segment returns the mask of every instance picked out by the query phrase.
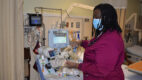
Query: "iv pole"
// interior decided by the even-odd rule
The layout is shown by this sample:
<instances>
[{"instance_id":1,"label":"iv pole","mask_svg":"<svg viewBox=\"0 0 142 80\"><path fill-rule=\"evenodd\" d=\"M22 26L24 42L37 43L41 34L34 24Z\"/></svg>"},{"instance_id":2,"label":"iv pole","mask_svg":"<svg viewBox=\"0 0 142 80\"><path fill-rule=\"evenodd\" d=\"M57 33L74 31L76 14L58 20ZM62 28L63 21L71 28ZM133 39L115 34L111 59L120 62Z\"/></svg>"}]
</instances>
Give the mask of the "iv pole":
<instances>
[{"instance_id":1,"label":"iv pole","mask_svg":"<svg viewBox=\"0 0 142 80\"><path fill-rule=\"evenodd\" d=\"M36 13L40 13L37 11L38 8L41 12L41 14L43 14L43 10L55 10L60 11L61 15L61 24L62 22L62 9L50 8L39 7L35 7L34 9ZM42 15L42 20L43 32L43 41L42 45L45 46L45 39L46 41L45 34L45 30L46 32L45 27L45 26L43 22L43 17ZM61 26L60 24L60 28L63 28L62 24Z\"/></svg>"}]
</instances>

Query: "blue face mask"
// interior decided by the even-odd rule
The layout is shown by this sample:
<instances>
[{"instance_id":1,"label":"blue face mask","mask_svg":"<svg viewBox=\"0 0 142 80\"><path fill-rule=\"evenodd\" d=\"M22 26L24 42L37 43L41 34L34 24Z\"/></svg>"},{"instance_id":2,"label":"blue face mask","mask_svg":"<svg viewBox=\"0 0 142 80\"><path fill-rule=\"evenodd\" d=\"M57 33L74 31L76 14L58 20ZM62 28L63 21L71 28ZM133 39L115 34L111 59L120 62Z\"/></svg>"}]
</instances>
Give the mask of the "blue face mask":
<instances>
[{"instance_id":1,"label":"blue face mask","mask_svg":"<svg viewBox=\"0 0 142 80\"><path fill-rule=\"evenodd\" d=\"M93 25L95 29L102 30L103 29L103 25L100 29L99 27L101 23L101 19L93 19Z\"/></svg>"}]
</instances>

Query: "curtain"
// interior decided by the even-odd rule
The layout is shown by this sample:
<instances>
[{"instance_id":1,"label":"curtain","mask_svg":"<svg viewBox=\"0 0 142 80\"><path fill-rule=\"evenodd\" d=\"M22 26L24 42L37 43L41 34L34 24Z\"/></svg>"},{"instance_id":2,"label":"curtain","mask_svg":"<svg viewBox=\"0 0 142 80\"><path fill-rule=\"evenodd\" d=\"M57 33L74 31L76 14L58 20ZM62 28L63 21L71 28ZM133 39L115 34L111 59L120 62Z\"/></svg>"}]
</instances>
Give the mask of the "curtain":
<instances>
[{"instance_id":1,"label":"curtain","mask_svg":"<svg viewBox=\"0 0 142 80\"><path fill-rule=\"evenodd\" d=\"M122 9L124 8L120 9L116 9L118 18L118 22L122 30L122 37L124 38L125 25L125 19L126 13L126 9Z\"/></svg>"},{"instance_id":2,"label":"curtain","mask_svg":"<svg viewBox=\"0 0 142 80\"><path fill-rule=\"evenodd\" d=\"M0 80L24 80L24 56L23 35L24 31L23 33L23 0L0 0Z\"/></svg>"}]
</instances>

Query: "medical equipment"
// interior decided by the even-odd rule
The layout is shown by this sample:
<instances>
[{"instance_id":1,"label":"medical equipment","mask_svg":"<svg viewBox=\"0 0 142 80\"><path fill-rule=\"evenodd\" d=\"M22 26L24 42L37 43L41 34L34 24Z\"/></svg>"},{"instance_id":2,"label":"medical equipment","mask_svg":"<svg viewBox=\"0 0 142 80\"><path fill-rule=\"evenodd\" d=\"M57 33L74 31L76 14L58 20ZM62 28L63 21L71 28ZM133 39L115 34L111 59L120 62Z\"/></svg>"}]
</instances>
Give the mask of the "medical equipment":
<instances>
[{"instance_id":1,"label":"medical equipment","mask_svg":"<svg viewBox=\"0 0 142 80\"><path fill-rule=\"evenodd\" d=\"M134 46L126 48L127 55L128 59L129 60L133 62L137 62L142 60L142 53L141 55L142 51L142 47L137 45L134 45Z\"/></svg>"},{"instance_id":2,"label":"medical equipment","mask_svg":"<svg viewBox=\"0 0 142 80\"><path fill-rule=\"evenodd\" d=\"M59 29L52 29L48 31L48 43L49 47L54 48L55 48L59 49L67 47L69 44L68 31L67 30Z\"/></svg>"},{"instance_id":3,"label":"medical equipment","mask_svg":"<svg viewBox=\"0 0 142 80\"><path fill-rule=\"evenodd\" d=\"M42 26L42 15L40 14L28 14L29 16L29 25L32 26Z\"/></svg>"},{"instance_id":4,"label":"medical equipment","mask_svg":"<svg viewBox=\"0 0 142 80\"><path fill-rule=\"evenodd\" d=\"M39 55L40 57L38 58L42 59L43 62L45 60L43 59L48 59L48 61L51 65L51 66L55 68L58 67L63 66L66 61L67 58L69 57L68 52L61 52L60 55L58 51L53 49L54 48L50 48L43 46L44 47L40 47L38 50Z\"/></svg>"},{"instance_id":5,"label":"medical equipment","mask_svg":"<svg viewBox=\"0 0 142 80\"><path fill-rule=\"evenodd\" d=\"M79 42L80 38L80 31L77 31L77 39Z\"/></svg>"},{"instance_id":6,"label":"medical equipment","mask_svg":"<svg viewBox=\"0 0 142 80\"><path fill-rule=\"evenodd\" d=\"M43 11L48 10L60 11L61 16L60 21L61 21L60 26L60 28L63 28L63 24L64 25L62 21L62 9L51 8L39 7L35 7L34 9L36 13L39 13L39 10L42 15L43 13ZM58 21L57 24L58 26ZM57 27L57 26L56 25L56 27Z\"/></svg>"},{"instance_id":7,"label":"medical equipment","mask_svg":"<svg viewBox=\"0 0 142 80\"><path fill-rule=\"evenodd\" d=\"M66 66L64 65L66 61L66 60L70 60L76 62L80 62L77 60L80 60L79 55L81 54L75 53L72 52L72 48L71 46L67 46L65 49L60 52L60 55L56 49L43 46L38 49L39 55L37 55L37 59L36 64L37 62L38 71L40 72L40 76L42 80L47 80L45 79L51 80L55 80L53 79L60 80L69 80L73 78L74 78L74 80L82 80L83 77L81 76L83 76L81 72L80 71L76 69L72 69L66 68ZM81 51L80 49L79 51ZM71 76L72 78L70 78ZM69 58L70 57L72 58Z\"/></svg>"}]
</instances>

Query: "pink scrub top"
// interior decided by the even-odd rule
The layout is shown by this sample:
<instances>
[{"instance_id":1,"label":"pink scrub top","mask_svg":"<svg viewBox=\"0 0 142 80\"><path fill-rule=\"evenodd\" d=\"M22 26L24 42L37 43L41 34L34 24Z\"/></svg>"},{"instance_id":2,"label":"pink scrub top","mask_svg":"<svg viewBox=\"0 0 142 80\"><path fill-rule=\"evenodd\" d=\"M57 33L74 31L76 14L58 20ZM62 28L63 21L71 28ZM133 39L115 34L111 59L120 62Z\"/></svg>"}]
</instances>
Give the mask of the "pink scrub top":
<instances>
[{"instance_id":1,"label":"pink scrub top","mask_svg":"<svg viewBox=\"0 0 142 80\"><path fill-rule=\"evenodd\" d=\"M84 76L84 80L124 80L124 75L121 66L124 61L124 44L122 39L121 34L116 31L108 31L101 35L95 43L90 46L88 46L89 43L95 39L93 39L89 41L84 41L83 40L82 45L85 49L84 58L83 63L79 64L78 70L79 68L82 71Z\"/></svg>"}]
</instances>

